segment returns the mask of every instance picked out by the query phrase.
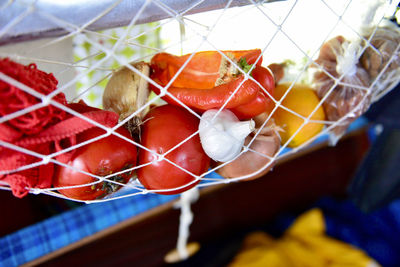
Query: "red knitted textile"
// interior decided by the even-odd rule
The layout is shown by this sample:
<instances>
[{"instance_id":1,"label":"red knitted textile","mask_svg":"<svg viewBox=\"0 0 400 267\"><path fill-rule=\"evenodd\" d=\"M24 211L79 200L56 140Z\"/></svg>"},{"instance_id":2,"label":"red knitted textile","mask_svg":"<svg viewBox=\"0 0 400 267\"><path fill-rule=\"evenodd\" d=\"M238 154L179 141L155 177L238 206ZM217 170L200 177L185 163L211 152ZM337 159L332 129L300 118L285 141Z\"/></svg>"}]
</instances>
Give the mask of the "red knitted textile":
<instances>
[{"instance_id":1,"label":"red knitted textile","mask_svg":"<svg viewBox=\"0 0 400 267\"><path fill-rule=\"evenodd\" d=\"M95 126L91 123L78 117L75 117L61 109L48 105L4 122L0 124L0 140L6 142L7 146L16 146L32 153L39 153L39 157L0 145L0 179L8 183L16 197L23 197L28 193L30 188L50 188L52 184L52 179L54 168L54 163L41 162L43 155L48 155L64 148L61 144L75 145L76 135ZM52 93L56 88L58 82L53 76L37 69L34 64L25 66L3 58L0 62L0 71L15 80L28 86L34 90L44 95ZM1 117L34 105L40 103L41 100L10 84L0 80L0 113ZM89 107L83 103L67 104L64 94L61 93L51 98L88 118L108 127L114 127L118 121L118 114ZM66 162L74 151L60 155L57 160ZM29 164L41 163L37 166ZM20 167L25 169L16 171Z\"/></svg>"},{"instance_id":2,"label":"red knitted textile","mask_svg":"<svg viewBox=\"0 0 400 267\"><path fill-rule=\"evenodd\" d=\"M0 60L0 71L11 78L31 88L42 95L47 95L53 92L57 87L58 82L54 76L37 69L36 65L32 64L25 66L5 58ZM7 121L6 123L21 132L28 135L38 133L46 127L59 121L66 117L66 113L64 110L57 108L52 105L48 105ZM41 99L37 98L15 86L0 80L0 99L3 99L0 103L0 115L4 116L34 105L41 103ZM52 99L64 105L67 104L64 93L60 93L55 96Z\"/></svg>"}]
</instances>

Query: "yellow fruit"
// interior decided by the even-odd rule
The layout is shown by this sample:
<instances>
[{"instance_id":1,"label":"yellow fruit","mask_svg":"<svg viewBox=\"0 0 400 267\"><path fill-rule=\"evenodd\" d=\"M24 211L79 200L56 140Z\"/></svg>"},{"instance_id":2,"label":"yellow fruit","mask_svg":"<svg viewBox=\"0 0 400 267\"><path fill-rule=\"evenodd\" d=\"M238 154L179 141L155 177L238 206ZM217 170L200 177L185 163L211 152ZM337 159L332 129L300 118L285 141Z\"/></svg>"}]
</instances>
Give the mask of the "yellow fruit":
<instances>
[{"instance_id":1,"label":"yellow fruit","mask_svg":"<svg viewBox=\"0 0 400 267\"><path fill-rule=\"evenodd\" d=\"M307 119L314 110L320 101L314 90L309 86L302 84L296 84L290 89L291 83L280 83L275 89L274 96L276 100L280 100L287 90L291 89L282 102L282 106L283 106L300 115ZM304 119L280 107L274 112L273 117L277 125L283 129L280 133L282 141L284 145L297 131L305 121ZM307 122L288 144L288 147L295 147L299 146L311 138L320 133L324 126L324 123L317 123ZM325 113L321 105L313 114L309 120L321 121L325 120Z\"/></svg>"}]
</instances>

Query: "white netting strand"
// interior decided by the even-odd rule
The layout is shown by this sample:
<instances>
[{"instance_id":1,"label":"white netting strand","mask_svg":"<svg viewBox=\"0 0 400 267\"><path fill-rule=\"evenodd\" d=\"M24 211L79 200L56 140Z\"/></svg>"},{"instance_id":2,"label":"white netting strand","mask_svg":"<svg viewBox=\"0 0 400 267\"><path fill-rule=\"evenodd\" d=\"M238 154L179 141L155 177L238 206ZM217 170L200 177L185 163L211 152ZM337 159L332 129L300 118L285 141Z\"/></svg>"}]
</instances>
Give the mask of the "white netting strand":
<instances>
[{"instance_id":1,"label":"white netting strand","mask_svg":"<svg viewBox=\"0 0 400 267\"><path fill-rule=\"evenodd\" d=\"M201 187L262 177L282 158L328 138L332 144L338 141L372 104L394 88L400 80L400 34L397 24L388 20L394 15L398 2L353 0L273 1L167 1L151 0L131 2L123 1L72 1L62 6L46 1L10 1L0 6L0 71L1 116L0 155L0 187L21 197L28 193L40 193L90 203L150 193L177 194L194 186ZM203 121L205 112L214 109L215 114L202 130L198 122ZM217 161L212 155L224 150L231 154L228 161ZM238 123L254 125L242 133ZM54 83L53 77L58 83L51 90L43 84ZM206 145L217 150L203 152ZM116 114L117 110L130 110L125 114ZM71 16L71 10L80 13ZM204 131L206 138L199 140ZM218 122L223 115L226 121Z\"/></svg>"}]
</instances>

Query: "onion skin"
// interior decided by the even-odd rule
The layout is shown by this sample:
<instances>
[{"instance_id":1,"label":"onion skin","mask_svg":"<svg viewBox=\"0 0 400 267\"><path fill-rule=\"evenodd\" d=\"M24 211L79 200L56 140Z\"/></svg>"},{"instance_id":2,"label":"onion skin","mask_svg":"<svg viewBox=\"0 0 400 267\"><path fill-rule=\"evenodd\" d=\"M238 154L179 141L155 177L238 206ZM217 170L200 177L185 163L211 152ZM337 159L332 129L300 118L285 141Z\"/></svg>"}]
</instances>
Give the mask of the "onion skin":
<instances>
[{"instance_id":1,"label":"onion skin","mask_svg":"<svg viewBox=\"0 0 400 267\"><path fill-rule=\"evenodd\" d=\"M147 81L140 75L125 66L124 66L113 74L106 86L103 95L103 109L113 111L120 115L120 120L122 120L129 116L145 104L149 95L149 90ZM149 64L142 61L140 62L131 63L132 68L136 69L144 76L149 76L150 70ZM140 117L143 117L147 110L141 111Z\"/></svg>"},{"instance_id":2,"label":"onion skin","mask_svg":"<svg viewBox=\"0 0 400 267\"><path fill-rule=\"evenodd\" d=\"M251 151L247 151L231 162L227 164L222 166L216 170L217 173L225 178L235 178L251 174L256 172L262 169L262 171L244 179L245 181L252 180L259 178L263 176L274 166L274 162L271 162L271 159L260 155ZM253 142L250 147L251 149L267 156L272 157L276 154L280 147L280 138L276 131L266 126L260 133ZM249 144L253 137L248 136L245 141L245 145Z\"/></svg>"},{"instance_id":3,"label":"onion skin","mask_svg":"<svg viewBox=\"0 0 400 267\"><path fill-rule=\"evenodd\" d=\"M284 78L285 72L285 63L273 63L269 65L268 66L268 67L272 72L274 76L275 82L275 84L277 84Z\"/></svg>"}]
</instances>

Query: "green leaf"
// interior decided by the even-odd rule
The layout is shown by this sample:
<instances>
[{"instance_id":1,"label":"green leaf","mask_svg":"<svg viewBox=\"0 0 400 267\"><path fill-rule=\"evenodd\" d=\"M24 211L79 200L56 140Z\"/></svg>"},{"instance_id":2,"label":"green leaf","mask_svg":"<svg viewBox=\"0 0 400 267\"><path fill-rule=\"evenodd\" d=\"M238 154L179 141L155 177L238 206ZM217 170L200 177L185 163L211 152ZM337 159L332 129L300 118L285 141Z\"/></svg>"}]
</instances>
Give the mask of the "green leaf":
<instances>
[{"instance_id":1,"label":"green leaf","mask_svg":"<svg viewBox=\"0 0 400 267\"><path fill-rule=\"evenodd\" d=\"M140 35L137 39L138 43L144 45L146 43L147 39L147 38L146 34L144 34Z\"/></svg>"},{"instance_id":2,"label":"green leaf","mask_svg":"<svg viewBox=\"0 0 400 267\"><path fill-rule=\"evenodd\" d=\"M76 54L73 55L74 61L75 62L77 62L81 60L82 58Z\"/></svg>"},{"instance_id":3,"label":"green leaf","mask_svg":"<svg viewBox=\"0 0 400 267\"><path fill-rule=\"evenodd\" d=\"M82 82L78 81L76 83L77 93L79 90L79 89L83 88L84 84Z\"/></svg>"},{"instance_id":4,"label":"green leaf","mask_svg":"<svg viewBox=\"0 0 400 267\"><path fill-rule=\"evenodd\" d=\"M246 59L245 58L241 58L238 63L239 67L246 73L249 73L251 75L250 69L251 71L254 64L248 64Z\"/></svg>"},{"instance_id":5,"label":"green leaf","mask_svg":"<svg viewBox=\"0 0 400 267\"><path fill-rule=\"evenodd\" d=\"M136 52L133 48L129 47L125 47L121 52L122 55L129 59L133 57L136 53Z\"/></svg>"},{"instance_id":6,"label":"green leaf","mask_svg":"<svg viewBox=\"0 0 400 267\"><path fill-rule=\"evenodd\" d=\"M87 98L90 102L95 102L96 100L97 98L98 100L98 95L95 93L91 91L88 95Z\"/></svg>"},{"instance_id":7,"label":"green leaf","mask_svg":"<svg viewBox=\"0 0 400 267\"><path fill-rule=\"evenodd\" d=\"M102 59L106 56L106 53L99 53L101 54L97 54L94 58L96 61L100 61Z\"/></svg>"},{"instance_id":8,"label":"green leaf","mask_svg":"<svg viewBox=\"0 0 400 267\"><path fill-rule=\"evenodd\" d=\"M83 44L83 46L85 50L89 55L90 51L90 50L92 46L89 42L85 41Z\"/></svg>"},{"instance_id":9,"label":"green leaf","mask_svg":"<svg viewBox=\"0 0 400 267\"><path fill-rule=\"evenodd\" d=\"M104 79L101 81L100 82L98 85L99 87L104 88L105 88L108 82L108 80L106 79Z\"/></svg>"}]
</instances>

